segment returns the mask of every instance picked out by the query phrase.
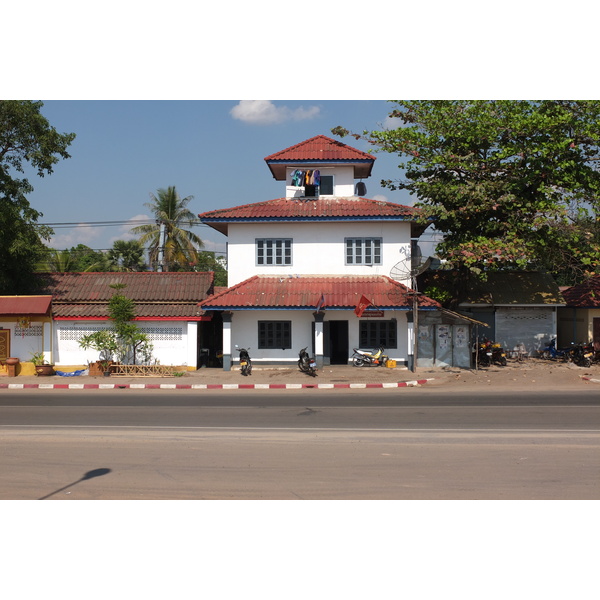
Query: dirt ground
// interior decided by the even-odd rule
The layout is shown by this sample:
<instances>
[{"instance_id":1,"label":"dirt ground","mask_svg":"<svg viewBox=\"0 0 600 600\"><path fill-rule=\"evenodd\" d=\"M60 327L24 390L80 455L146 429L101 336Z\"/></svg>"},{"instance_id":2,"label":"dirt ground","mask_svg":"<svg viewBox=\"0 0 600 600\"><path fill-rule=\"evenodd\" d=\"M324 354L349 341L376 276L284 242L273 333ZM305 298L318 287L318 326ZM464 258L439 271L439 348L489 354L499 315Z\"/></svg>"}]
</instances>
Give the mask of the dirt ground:
<instances>
[{"instance_id":1,"label":"dirt ground","mask_svg":"<svg viewBox=\"0 0 600 600\"><path fill-rule=\"evenodd\" d=\"M477 370L457 369L446 369L438 370L436 375L435 370L418 372L418 377L425 376L434 378L427 385L453 388L500 389L504 390L511 389L516 391L536 389L556 390L580 389L591 386L597 386L600 394L600 365L593 365L589 368L582 368L570 363L532 359L527 359L521 362L510 360L506 367L494 366Z\"/></svg>"}]
</instances>

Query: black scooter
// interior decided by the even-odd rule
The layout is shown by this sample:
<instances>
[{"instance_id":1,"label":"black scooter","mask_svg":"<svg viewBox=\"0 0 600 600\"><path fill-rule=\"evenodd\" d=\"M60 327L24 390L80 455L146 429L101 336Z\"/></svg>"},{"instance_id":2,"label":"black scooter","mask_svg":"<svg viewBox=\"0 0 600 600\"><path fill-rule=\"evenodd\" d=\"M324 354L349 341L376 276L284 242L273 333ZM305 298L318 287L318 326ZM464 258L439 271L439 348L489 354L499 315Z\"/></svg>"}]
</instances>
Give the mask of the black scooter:
<instances>
[{"instance_id":1,"label":"black scooter","mask_svg":"<svg viewBox=\"0 0 600 600\"><path fill-rule=\"evenodd\" d=\"M316 362L314 358L310 358L307 352L307 348L305 346L299 353L298 368L303 372L315 377L317 374Z\"/></svg>"},{"instance_id":2,"label":"black scooter","mask_svg":"<svg viewBox=\"0 0 600 600\"><path fill-rule=\"evenodd\" d=\"M244 348L240 348L237 345L235 346L239 353L240 367L241 373L243 376L247 376L251 375L252 369L252 362L248 350Z\"/></svg>"}]
</instances>

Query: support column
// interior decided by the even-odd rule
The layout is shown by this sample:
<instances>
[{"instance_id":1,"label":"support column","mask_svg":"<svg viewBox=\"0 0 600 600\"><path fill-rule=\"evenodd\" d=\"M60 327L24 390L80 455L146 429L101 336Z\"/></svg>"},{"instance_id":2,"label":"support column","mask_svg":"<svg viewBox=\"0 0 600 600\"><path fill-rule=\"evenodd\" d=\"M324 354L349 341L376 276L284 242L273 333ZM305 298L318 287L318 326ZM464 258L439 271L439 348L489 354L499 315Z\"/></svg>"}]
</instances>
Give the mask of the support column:
<instances>
[{"instance_id":1,"label":"support column","mask_svg":"<svg viewBox=\"0 0 600 600\"><path fill-rule=\"evenodd\" d=\"M223 371L231 371L232 359L232 347L231 343L232 339L232 330L231 332L233 312L226 311L222 313L223 329Z\"/></svg>"},{"instance_id":2,"label":"support column","mask_svg":"<svg viewBox=\"0 0 600 600\"><path fill-rule=\"evenodd\" d=\"M315 358L318 369L322 369L324 360L324 312L318 311L313 313L315 322Z\"/></svg>"},{"instance_id":3,"label":"support column","mask_svg":"<svg viewBox=\"0 0 600 600\"><path fill-rule=\"evenodd\" d=\"M408 363L407 367L414 372L415 368L415 359L414 355L415 345L415 334L413 318L413 311L408 311L406 316L407 320L407 325Z\"/></svg>"},{"instance_id":4,"label":"support column","mask_svg":"<svg viewBox=\"0 0 600 600\"><path fill-rule=\"evenodd\" d=\"M53 339L52 322L43 322L42 329L42 350L44 354L44 360L51 364L54 364Z\"/></svg>"},{"instance_id":5,"label":"support column","mask_svg":"<svg viewBox=\"0 0 600 600\"><path fill-rule=\"evenodd\" d=\"M198 321L191 321L187 323L187 353L186 361L188 368L193 367L193 371L201 366L197 364L198 360Z\"/></svg>"}]
</instances>

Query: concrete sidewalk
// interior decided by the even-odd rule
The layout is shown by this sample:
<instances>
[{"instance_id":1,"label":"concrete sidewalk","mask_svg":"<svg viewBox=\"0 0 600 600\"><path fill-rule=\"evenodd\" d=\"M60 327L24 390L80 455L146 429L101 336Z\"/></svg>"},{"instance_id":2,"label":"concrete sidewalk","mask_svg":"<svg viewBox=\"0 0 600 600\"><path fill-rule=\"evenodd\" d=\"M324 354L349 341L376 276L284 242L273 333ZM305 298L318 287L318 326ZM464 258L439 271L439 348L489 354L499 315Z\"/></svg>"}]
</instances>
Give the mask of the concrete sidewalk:
<instances>
[{"instance_id":1,"label":"concrete sidewalk","mask_svg":"<svg viewBox=\"0 0 600 600\"><path fill-rule=\"evenodd\" d=\"M0 389L192 389L291 389L314 388L324 389L345 388L389 388L422 385L428 382L432 377L431 373L417 375L404 368L368 367L359 368L343 365L323 367L314 378L299 371L297 367L288 367L282 368L254 367L251 376L244 377L236 367L230 372L219 369L205 368L185 373L179 377L123 377L119 376L99 377L92 377L88 375L72 376L35 376L1 377L0 382Z\"/></svg>"},{"instance_id":2,"label":"concrete sidewalk","mask_svg":"<svg viewBox=\"0 0 600 600\"><path fill-rule=\"evenodd\" d=\"M572 364L531 359L522 362L510 361L506 367L493 366L486 369L432 368L418 368L416 373L401 367L389 369L385 367L354 367L350 365L326 366L314 377L301 373L296 366L281 368L255 367L250 377L243 377L237 367L228 372L219 369L205 368L186 373L179 377L92 377L85 375L70 377L54 376L44 377L32 376L0 377L0 390L7 389L178 389L186 390L219 389L338 389L369 388L374 389L416 387L439 388L450 390L476 390L481 392L511 390L516 393L533 389L557 391L562 390L568 391L600 383L600 365L594 365L588 369L580 368Z\"/></svg>"}]
</instances>

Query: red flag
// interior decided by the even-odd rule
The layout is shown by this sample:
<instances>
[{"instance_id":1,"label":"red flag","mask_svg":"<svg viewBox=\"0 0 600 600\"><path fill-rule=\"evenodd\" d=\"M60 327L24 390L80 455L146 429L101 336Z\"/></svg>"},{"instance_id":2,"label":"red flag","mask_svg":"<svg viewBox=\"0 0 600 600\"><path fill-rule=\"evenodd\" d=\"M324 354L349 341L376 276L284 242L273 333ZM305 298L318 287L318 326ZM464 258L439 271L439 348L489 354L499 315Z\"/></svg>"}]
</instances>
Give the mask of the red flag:
<instances>
[{"instance_id":1,"label":"red flag","mask_svg":"<svg viewBox=\"0 0 600 600\"><path fill-rule=\"evenodd\" d=\"M355 312L357 316L357 317L361 317L367 307L373 303L369 300L363 295L362 294L361 298L355 308Z\"/></svg>"}]
</instances>

